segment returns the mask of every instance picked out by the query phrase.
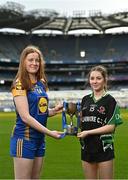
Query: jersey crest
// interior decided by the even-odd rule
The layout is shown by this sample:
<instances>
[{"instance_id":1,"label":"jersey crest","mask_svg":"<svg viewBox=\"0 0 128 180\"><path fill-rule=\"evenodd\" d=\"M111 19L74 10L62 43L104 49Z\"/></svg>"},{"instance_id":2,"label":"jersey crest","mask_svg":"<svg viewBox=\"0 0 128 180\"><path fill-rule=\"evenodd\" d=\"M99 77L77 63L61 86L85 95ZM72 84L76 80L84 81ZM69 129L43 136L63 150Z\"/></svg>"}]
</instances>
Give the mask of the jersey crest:
<instances>
[{"instance_id":1,"label":"jersey crest","mask_svg":"<svg viewBox=\"0 0 128 180\"><path fill-rule=\"evenodd\" d=\"M46 113L46 112L48 108L48 102L46 97L40 97L38 103L39 113Z\"/></svg>"}]
</instances>

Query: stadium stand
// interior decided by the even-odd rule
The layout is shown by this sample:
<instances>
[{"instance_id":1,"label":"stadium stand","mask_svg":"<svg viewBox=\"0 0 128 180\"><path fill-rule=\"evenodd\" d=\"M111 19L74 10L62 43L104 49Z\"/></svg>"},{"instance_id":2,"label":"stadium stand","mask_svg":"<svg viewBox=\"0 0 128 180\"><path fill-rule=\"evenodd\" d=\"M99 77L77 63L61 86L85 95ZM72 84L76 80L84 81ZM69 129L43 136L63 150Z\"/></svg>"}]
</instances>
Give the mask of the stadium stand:
<instances>
[{"instance_id":1,"label":"stadium stand","mask_svg":"<svg viewBox=\"0 0 128 180\"><path fill-rule=\"evenodd\" d=\"M118 50L118 57L116 52L111 53L111 54L107 52L107 47L114 35L110 34L111 35L105 35L101 38L99 35L95 35L86 37L79 37L79 42L83 46L77 44L78 38L73 35L69 35L65 41L65 35L57 35L54 37L51 36L47 37L40 37L34 34L31 39L28 35L22 35L8 34L6 35L2 33L0 35L1 44L0 47L0 51L2 55L0 59L0 70L1 68L0 76L0 80L4 79L6 83L10 85L10 83L16 74L21 50L28 44L33 44L39 46L43 53L46 63L46 71L48 76L49 84L53 90L55 87L62 88L66 87L72 89L76 88L77 89L85 89L85 83L87 80L86 76L90 68L95 64L101 64L105 65L108 69L110 75L110 79L112 82L112 84L126 86L126 82L128 81L127 75L128 69L127 65L128 61L127 56L127 44L123 44L128 37L128 35L117 35L115 45L111 45L111 49L116 49L120 49L120 45L122 50ZM80 57L80 52L83 48L87 52L87 56L84 57ZM6 73L8 69L10 73Z\"/></svg>"},{"instance_id":2,"label":"stadium stand","mask_svg":"<svg viewBox=\"0 0 128 180\"><path fill-rule=\"evenodd\" d=\"M63 103L63 101L72 102L76 102L81 101L82 97L87 94L91 92L90 90L63 90L59 91L49 91L48 94L50 100L49 105L51 107L53 107L56 103L60 102ZM8 112L13 111L14 111L14 106L12 96L10 92L0 92L0 111ZM128 102L126 97L128 97L128 91L123 89L119 91L117 90L109 91L110 94L114 97L115 97L120 107L124 108L128 108Z\"/></svg>"},{"instance_id":3,"label":"stadium stand","mask_svg":"<svg viewBox=\"0 0 128 180\"><path fill-rule=\"evenodd\" d=\"M7 2L6 4L0 7L0 31L4 28L13 28L24 31L22 32L12 32L1 31L0 34L0 102L0 109L5 111L10 109L13 110L12 100L10 94L9 95L11 83L18 69L19 59L20 54L23 48L30 44L37 45L42 50L46 64L46 70L50 92L55 90L55 94L62 96L62 92L70 91L69 94L75 90L77 90L77 95L73 94L74 98L79 97L79 92L82 97L84 91L89 89L87 75L91 67L98 64L101 64L107 67L109 74L109 87L114 95L117 96L118 100L122 107L128 107L127 99L128 95L127 93L128 87L128 33L111 33L107 34L106 30L116 27L124 27L128 26L128 12L121 12L104 16L102 13L96 13L92 14L88 17L69 17L63 16L53 10L39 10L25 11L25 7L17 3ZM71 35L70 31L80 29L88 29L97 30L99 34L75 34ZM40 34L36 32L38 30L51 30L51 33L44 33ZM57 30L61 34L54 34L52 30ZM56 101L52 97L52 101ZM6 105L8 101L9 105Z\"/></svg>"}]
</instances>

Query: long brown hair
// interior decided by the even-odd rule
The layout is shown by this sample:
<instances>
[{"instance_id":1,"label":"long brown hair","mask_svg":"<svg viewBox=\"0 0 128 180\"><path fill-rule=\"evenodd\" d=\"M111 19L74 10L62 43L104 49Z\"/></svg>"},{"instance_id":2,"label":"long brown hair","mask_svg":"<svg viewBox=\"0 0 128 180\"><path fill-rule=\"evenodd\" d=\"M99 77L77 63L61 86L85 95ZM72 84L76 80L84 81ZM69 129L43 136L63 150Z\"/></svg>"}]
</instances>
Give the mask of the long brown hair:
<instances>
[{"instance_id":1,"label":"long brown hair","mask_svg":"<svg viewBox=\"0 0 128 180\"><path fill-rule=\"evenodd\" d=\"M91 72L96 71L100 72L104 79L105 84L104 88L105 92L107 89L108 75L107 70L104 66L100 65L98 65L96 66L91 68L91 69L88 75L88 80L90 77Z\"/></svg>"},{"instance_id":2,"label":"long brown hair","mask_svg":"<svg viewBox=\"0 0 128 180\"><path fill-rule=\"evenodd\" d=\"M26 57L28 54L36 52L39 56L39 61L40 59L39 64L40 62L39 67L39 69L36 75L37 75L37 80L42 80L45 85L46 90L47 88L47 80L45 74L45 62L43 56L43 55L39 49L38 47L31 45L28 46L24 49L23 50L20 57L20 61L18 71L12 84L11 89L15 87L17 79L18 80L21 82L22 88L27 90L31 89L32 85L32 83L29 77L29 75L26 69L25 65L24 61L25 62Z\"/></svg>"}]
</instances>

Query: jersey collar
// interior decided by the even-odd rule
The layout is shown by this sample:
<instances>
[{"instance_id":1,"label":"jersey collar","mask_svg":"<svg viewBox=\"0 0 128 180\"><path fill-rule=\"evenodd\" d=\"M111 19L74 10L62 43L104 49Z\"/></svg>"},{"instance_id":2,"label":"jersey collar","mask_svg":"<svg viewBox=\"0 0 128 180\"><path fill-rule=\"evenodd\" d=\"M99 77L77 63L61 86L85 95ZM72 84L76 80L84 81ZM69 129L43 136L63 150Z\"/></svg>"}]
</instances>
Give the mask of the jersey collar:
<instances>
[{"instance_id":1,"label":"jersey collar","mask_svg":"<svg viewBox=\"0 0 128 180\"><path fill-rule=\"evenodd\" d=\"M95 103L96 102L98 101L107 95L109 94L105 91L101 97L97 100L95 98L94 93L93 91L90 95L90 97L92 97Z\"/></svg>"}]
</instances>

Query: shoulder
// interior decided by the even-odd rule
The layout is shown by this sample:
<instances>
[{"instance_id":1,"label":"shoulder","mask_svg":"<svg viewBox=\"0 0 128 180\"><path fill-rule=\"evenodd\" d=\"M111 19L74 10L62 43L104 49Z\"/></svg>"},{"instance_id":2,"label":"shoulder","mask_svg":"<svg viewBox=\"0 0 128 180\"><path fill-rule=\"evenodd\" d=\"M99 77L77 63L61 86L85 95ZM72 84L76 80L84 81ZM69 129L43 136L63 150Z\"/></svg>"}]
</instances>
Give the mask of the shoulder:
<instances>
[{"instance_id":1,"label":"shoulder","mask_svg":"<svg viewBox=\"0 0 128 180\"><path fill-rule=\"evenodd\" d=\"M15 79L13 82L12 88L10 89L13 89L22 90L23 88L21 81L19 79Z\"/></svg>"},{"instance_id":2,"label":"shoulder","mask_svg":"<svg viewBox=\"0 0 128 180\"><path fill-rule=\"evenodd\" d=\"M45 81L42 77L42 79L40 79L40 82L45 83Z\"/></svg>"},{"instance_id":3,"label":"shoulder","mask_svg":"<svg viewBox=\"0 0 128 180\"><path fill-rule=\"evenodd\" d=\"M116 103L116 99L110 94L108 92L105 96L106 99L110 102Z\"/></svg>"},{"instance_id":4,"label":"shoulder","mask_svg":"<svg viewBox=\"0 0 128 180\"><path fill-rule=\"evenodd\" d=\"M91 98L92 96L92 94L87 94L89 95L85 95L82 99L83 101Z\"/></svg>"},{"instance_id":5,"label":"shoulder","mask_svg":"<svg viewBox=\"0 0 128 180\"><path fill-rule=\"evenodd\" d=\"M86 103L84 102L89 102L92 96L90 95L92 94L87 94L89 95L86 95L82 98L81 105L84 104Z\"/></svg>"},{"instance_id":6,"label":"shoulder","mask_svg":"<svg viewBox=\"0 0 128 180\"><path fill-rule=\"evenodd\" d=\"M119 106L118 102L116 100L111 94L107 94L104 98L103 101L106 105L107 109L108 109L111 110L109 109L113 110L118 106Z\"/></svg>"},{"instance_id":7,"label":"shoulder","mask_svg":"<svg viewBox=\"0 0 128 180\"><path fill-rule=\"evenodd\" d=\"M39 82L41 86L45 86L45 81L46 80L42 79L37 82Z\"/></svg>"},{"instance_id":8,"label":"shoulder","mask_svg":"<svg viewBox=\"0 0 128 180\"><path fill-rule=\"evenodd\" d=\"M26 91L27 90L23 89L21 81L18 79L14 82L14 87L12 88L12 92L13 96L26 96Z\"/></svg>"},{"instance_id":9,"label":"shoulder","mask_svg":"<svg viewBox=\"0 0 128 180\"><path fill-rule=\"evenodd\" d=\"M42 78L40 81L40 82L43 87L45 91L49 91L48 90L47 82Z\"/></svg>"},{"instance_id":10,"label":"shoulder","mask_svg":"<svg viewBox=\"0 0 128 180\"><path fill-rule=\"evenodd\" d=\"M21 81L19 79L16 79L15 83L14 81L14 88L18 90L22 90L23 89Z\"/></svg>"}]
</instances>

